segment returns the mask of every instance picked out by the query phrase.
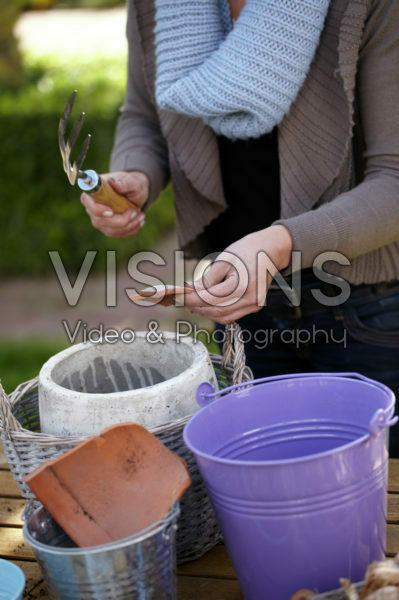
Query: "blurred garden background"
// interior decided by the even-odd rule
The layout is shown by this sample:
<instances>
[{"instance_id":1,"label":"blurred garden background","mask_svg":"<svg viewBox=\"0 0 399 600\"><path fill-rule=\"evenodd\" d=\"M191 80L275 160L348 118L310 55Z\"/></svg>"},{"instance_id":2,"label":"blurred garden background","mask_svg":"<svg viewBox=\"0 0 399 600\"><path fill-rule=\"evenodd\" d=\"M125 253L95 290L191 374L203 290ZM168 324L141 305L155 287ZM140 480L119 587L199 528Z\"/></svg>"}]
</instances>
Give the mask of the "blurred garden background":
<instances>
[{"instance_id":1,"label":"blurred garden background","mask_svg":"<svg viewBox=\"0 0 399 600\"><path fill-rule=\"evenodd\" d=\"M156 318L164 329L171 329L176 318L187 318L185 311L165 308L141 309L131 304L124 293L125 287L135 287L126 270L127 259L139 250L158 250L169 263L164 267L149 266L148 272L160 276L166 283L173 280L172 252L176 247L172 194L169 188L149 211L145 226L138 236L124 240L111 239L94 230L79 200L79 190L69 185L63 170L57 142L58 121L69 96L74 89L79 90L73 115L77 117L83 109L86 114L81 142L89 131L93 136L84 167L106 173L119 109L123 101L126 74L125 3L115 0L0 0L0 187L2 196L0 204L1 239L0 250L0 378L7 392L19 383L36 375L42 363L55 352L69 345L62 319L72 328L80 319L89 329L101 322L107 327L146 329L148 320ZM78 273L86 252L96 249L97 255L79 303L74 307L68 306L48 255L50 250L58 250L72 282ZM105 267L107 250L116 250L118 273L118 307L105 309Z\"/></svg>"}]
</instances>

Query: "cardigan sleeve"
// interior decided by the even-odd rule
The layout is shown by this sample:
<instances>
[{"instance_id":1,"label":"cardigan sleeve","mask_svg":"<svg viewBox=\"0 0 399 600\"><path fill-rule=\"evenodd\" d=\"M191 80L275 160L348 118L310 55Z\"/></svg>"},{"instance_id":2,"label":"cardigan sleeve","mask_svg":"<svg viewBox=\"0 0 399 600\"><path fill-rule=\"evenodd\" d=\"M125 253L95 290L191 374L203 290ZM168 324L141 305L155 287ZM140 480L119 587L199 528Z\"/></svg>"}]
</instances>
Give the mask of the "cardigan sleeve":
<instances>
[{"instance_id":1,"label":"cardigan sleeve","mask_svg":"<svg viewBox=\"0 0 399 600\"><path fill-rule=\"evenodd\" d=\"M150 189L149 198L144 208L157 199L160 193L169 181L168 151L167 145L161 131L157 112L154 103L151 98L145 78L142 51L133 2L128 2L127 35L129 49L127 83L125 99L118 122L111 158L111 171L140 171L146 174L150 181Z\"/></svg>"},{"instance_id":2,"label":"cardigan sleeve","mask_svg":"<svg viewBox=\"0 0 399 600\"><path fill-rule=\"evenodd\" d=\"M365 148L364 157L365 170L363 180L359 185L315 209L290 218L277 221L288 229L292 237L294 249L302 252L302 268L310 267L318 254L327 251L337 251L351 259L399 240L399 26L399 0L374 0L364 31L359 57L356 93Z\"/></svg>"}]
</instances>

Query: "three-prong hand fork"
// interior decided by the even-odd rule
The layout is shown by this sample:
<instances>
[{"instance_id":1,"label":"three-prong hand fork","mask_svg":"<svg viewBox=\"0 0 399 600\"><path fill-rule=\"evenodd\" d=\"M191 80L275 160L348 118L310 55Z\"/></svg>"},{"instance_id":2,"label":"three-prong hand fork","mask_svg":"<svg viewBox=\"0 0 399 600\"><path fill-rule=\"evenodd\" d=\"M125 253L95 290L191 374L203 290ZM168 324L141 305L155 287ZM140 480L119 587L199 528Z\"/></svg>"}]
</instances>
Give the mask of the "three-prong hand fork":
<instances>
[{"instance_id":1,"label":"three-prong hand fork","mask_svg":"<svg viewBox=\"0 0 399 600\"><path fill-rule=\"evenodd\" d=\"M134 208L140 212L140 208L123 196L117 193L106 181L101 179L99 175L96 171L90 169L85 171L81 170L90 143L91 135L88 134L81 148L75 161L71 165L71 152L77 140L82 127L85 113L82 112L80 116L75 122L70 132L68 139L65 141L66 128L72 111L77 91L74 91L68 101L59 123L58 134L59 145L63 161L63 166L69 181L73 186L77 183L80 189L89 194L98 202L108 206L116 213L121 213L130 208Z\"/></svg>"}]
</instances>

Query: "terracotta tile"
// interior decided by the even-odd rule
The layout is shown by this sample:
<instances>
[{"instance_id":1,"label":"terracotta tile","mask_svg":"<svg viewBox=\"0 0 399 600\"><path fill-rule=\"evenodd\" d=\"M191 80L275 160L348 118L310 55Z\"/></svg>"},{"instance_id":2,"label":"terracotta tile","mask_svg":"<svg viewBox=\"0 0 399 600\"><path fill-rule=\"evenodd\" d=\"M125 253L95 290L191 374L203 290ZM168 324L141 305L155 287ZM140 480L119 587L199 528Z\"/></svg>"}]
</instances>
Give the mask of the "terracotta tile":
<instances>
[{"instance_id":1,"label":"terracotta tile","mask_svg":"<svg viewBox=\"0 0 399 600\"><path fill-rule=\"evenodd\" d=\"M175 500L181 497L190 484L190 477L184 461L168 449L153 435L136 423L126 423L112 426L106 429L99 435L91 438L54 460L48 461L30 473L25 479L31 489L58 523L79 546L97 545L117 540L141 531L166 515Z\"/></svg>"}]
</instances>

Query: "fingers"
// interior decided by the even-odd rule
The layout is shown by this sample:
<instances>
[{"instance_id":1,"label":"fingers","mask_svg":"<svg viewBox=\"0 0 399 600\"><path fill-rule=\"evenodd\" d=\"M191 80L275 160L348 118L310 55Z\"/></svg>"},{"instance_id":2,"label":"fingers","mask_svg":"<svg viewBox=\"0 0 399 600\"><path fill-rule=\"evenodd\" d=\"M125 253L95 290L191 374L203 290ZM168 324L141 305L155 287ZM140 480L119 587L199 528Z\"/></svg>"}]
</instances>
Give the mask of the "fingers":
<instances>
[{"instance_id":1,"label":"fingers","mask_svg":"<svg viewBox=\"0 0 399 600\"><path fill-rule=\"evenodd\" d=\"M104 174L101 175L102 179L108 183L118 193L125 196L130 201L137 206L142 207L148 198L150 184L147 176L143 173L135 171L133 172L116 172Z\"/></svg>"},{"instance_id":2,"label":"fingers","mask_svg":"<svg viewBox=\"0 0 399 600\"><path fill-rule=\"evenodd\" d=\"M91 216L96 217L103 217L101 216L109 217L114 215L114 214L111 208L107 206L97 202L91 197L88 194L82 193L80 198L81 202L85 208L87 213Z\"/></svg>"},{"instance_id":3,"label":"fingers","mask_svg":"<svg viewBox=\"0 0 399 600\"><path fill-rule=\"evenodd\" d=\"M196 292L185 296L185 306L192 312L219 323L226 324L253 312L257 312L260 308L256 303L254 299L256 295L246 276L248 272L238 269L231 259L223 260L225 252L217 260L201 280L193 281Z\"/></svg>"},{"instance_id":4,"label":"fingers","mask_svg":"<svg viewBox=\"0 0 399 600\"><path fill-rule=\"evenodd\" d=\"M194 282L196 293L187 294L185 304L187 308L194 308L214 306L224 306L229 305L239 300L240 296L237 292L239 281L234 272L223 281L207 289L201 286L201 284L197 286L197 282Z\"/></svg>"},{"instance_id":5,"label":"fingers","mask_svg":"<svg viewBox=\"0 0 399 600\"><path fill-rule=\"evenodd\" d=\"M93 226L109 237L119 238L134 235L139 232L145 222L145 215L135 207L142 207L148 198L150 183L148 177L144 173L137 171L129 172L114 172L101 175L102 179L108 183L116 192L125 196L132 204L132 208L120 214L115 214L111 208L95 201L90 195L83 193L81 196L81 201L85 208L91 220Z\"/></svg>"},{"instance_id":6,"label":"fingers","mask_svg":"<svg viewBox=\"0 0 399 600\"><path fill-rule=\"evenodd\" d=\"M223 324L228 324L241 318L248 314L260 311L260 307L253 305L238 306L234 305L228 308L220 308L216 307L200 308L191 311L210 320Z\"/></svg>"},{"instance_id":7,"label":"fingers","mask_svg":"<svg viewBox=\"0 0 399 600\"><path fill-rule=\"evenodd\" d=\"M135 193L140 192L142 188L142 182L138 179L136 177L132 177L129 173L119 172L108 174L102 174L101 177L103 180L110 184L113 189L120 194L125 195L130 192Z\"/></svg>"},{"instance_id":8,"label":"fingers","mask_svg":"<svg viewBox=\"0 0 399 600\"><path fill-rule=\"evenodd\" d=\"M90 215L92 222L95 227L100 228L105 227L115 229L122 229L127 227L135 221L137 222L141 216L144 216L143 213L138 212L134 209L128 209L124 213L109 215L111 216L104 216Z\"/></svg>"},{"instance_id":9,"label":"fingers","mask_svg":"<svg viewBox=\"0 0 399 600\"><path fill-rule=\"evenodd\" d=\"M115 215L112 217L96 217L92 218L92 222L93 226L102 231L106 235L110 237L116 237L114 238L125 237L136 234L143 226L145 222L145 214L129 210L119 215Z\"/></svg>"},{"instance_id":10,"label":"fingers","mask_svg":"<svg viewBox=\"0 0 399 600\"><path fill-rule=\"evenodd\" d=\"M88 194L81 194L81 201L85 208L91 220L93 226L109 237L119 238L134 235L139 232L145 223L145 214L134 209L129 209L123 213L119 214L114 214L110 208L94 201Z\"/></svg>"},{"instance_id":11,"label":"fingers","mask_svg":"<svg viewBox=\"0 0 399 600\"><path fill-rule=\"evenodd\" d=\"M206 270L201 279L194 282L196 284L196 288L201 289L205 288L209 289L210 287L214 286L222 281L226 276L231 269L232 262L223 260L223 254L221 254L211 266Z\"/></svg>"},{"instance_id":12,"label":"fingers","mask_svg":"<svg viewBox=\"0 0 399 600\"><path fill-rule=\"evenodd\" d=\"M218 258L205 272L200 279L196 280L189 285L195 288L196 292L188 295L185 304L188 308L213 305L223 305L224 300L231 301L230 297L237 287L238 283L236 271L232 267L231 262L226 261Z\"/></svg>"},{"instance_id":13,"label":"fingers","mask_svg":"<svg viewBox=\"0 0 399 600\"><path fill-rule=\"evenodd\" d=\"M142 214L136 218L130 224L123 228L103 227L100 229L107 237L118 238L122 238L131 236L137 234L141 230L145 223L145 216Z\"/></svg>"}]
</instances>

